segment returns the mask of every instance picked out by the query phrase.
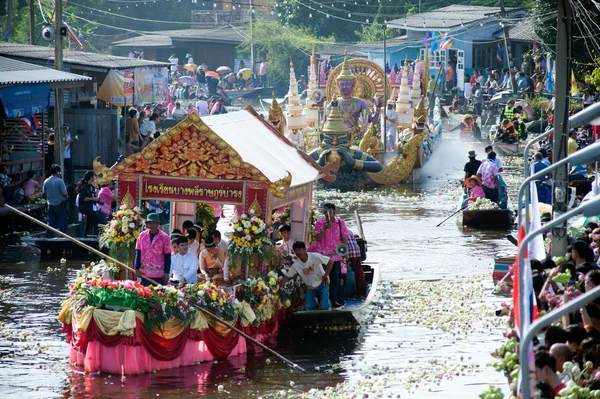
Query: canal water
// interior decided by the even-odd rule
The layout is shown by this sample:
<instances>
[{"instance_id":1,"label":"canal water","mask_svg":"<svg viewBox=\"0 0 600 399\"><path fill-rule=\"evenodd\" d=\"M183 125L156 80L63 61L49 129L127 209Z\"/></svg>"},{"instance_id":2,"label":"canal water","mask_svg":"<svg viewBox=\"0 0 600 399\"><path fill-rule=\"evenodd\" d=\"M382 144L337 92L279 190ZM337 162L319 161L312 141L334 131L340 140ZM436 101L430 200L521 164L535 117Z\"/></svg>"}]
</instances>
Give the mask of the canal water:
<instances>
[{"instance_id":1,"label":"canal water","mask_svg":"<svg viewBox=\"0 0 600 399\"><path fill-rule=\"evenodd\" d=\"M21 261L1 264L0 335L0 398L104 398L281 397L281 390L298 394L314 389L310 397L323 397L339 384L340 397L361 397L474 398L490 384L504 385L506 380L489 365L493 360L489 354L502 343L502 320L494 316L494 311L504 299L492 294L491 274L494 255L513 255L516 248L505 239L506 232L481 232L458 226L455 216L440 227L435 226L457 209L461 181L468 150L484 155L482 144L460 142L453 134L447 134L422 172L420 182L393 189L355 195L318 193L317 202L332 198L343 206L337 211L353 228L352 213L359 210L368 244L368 259L381 265L383 287L369 319L358 333L317 334L286 330L266 343L305 368L308 373L300 375L258 349L246 355L222 361L139 376L85 375L69 367L68 348L57 317L69 280L73 279L82 262L69 260L66 266L34 261L35 251L28 248L10 248L11 254L21 256Z\"/></svg>"}]
</instances>

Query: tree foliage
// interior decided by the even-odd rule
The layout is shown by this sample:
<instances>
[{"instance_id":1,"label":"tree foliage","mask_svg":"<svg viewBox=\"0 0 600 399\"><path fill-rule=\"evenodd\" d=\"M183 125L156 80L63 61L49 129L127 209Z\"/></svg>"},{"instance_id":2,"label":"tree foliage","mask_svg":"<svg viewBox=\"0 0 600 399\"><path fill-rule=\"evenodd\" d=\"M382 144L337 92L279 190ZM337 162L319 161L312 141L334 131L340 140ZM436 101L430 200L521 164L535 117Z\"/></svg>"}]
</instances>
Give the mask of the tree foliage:
<instances>
[{"instance_id":1,"label":"tree foliage","mask_svg":"<svg viewBox=\"0 0 600 399\"><path fill-rule=\"evenodd\" d=\"M333 37L324 38L315 36L306 28L301 28L289 26L285 26L277 22L257 21L253 27L253 42L255 47L255 51L265 54L269 64L268 77L270 84L278 86L286 86L289 84L290 58L293 63L297 77L302 74L306 75L310 61L310 56L313 45L320 45L333 42ZM250 37L240 46L244 50L250 50ZM245 33L250 36L249 30Z\"/></svg>"},{"instance_id":2,"label":"tree foliage","mask_svg":"<svg viewBox=\"0 0 600 399\"><path fill-rule=\"evenodd\" d=\"M597 38L590 37L590 33L596 36L597 30L593 28L593 23L600 25L600 16L591 0L580 0L579 2L585 9L590 11L585 17L577 10L573 11L572 33L571 46L571 56L574 63L573 70L578 81L585 81L587 83L600 88L600 84L595 83L593 76L598 76L600 80L600 72L596 72L596 75L592 75L595 69L594 58L600 61L600 57L591 40L599 42ZM532 10L532 14L535 19L534 28L536 33L541 39L546 50L552 53L556 52L556 17L553 17L551 13L557 13L557 5L555 1L539 0L534 0L534 6ZM587 17L591 17L592 23Z\"/></svg>"}]
</instances>

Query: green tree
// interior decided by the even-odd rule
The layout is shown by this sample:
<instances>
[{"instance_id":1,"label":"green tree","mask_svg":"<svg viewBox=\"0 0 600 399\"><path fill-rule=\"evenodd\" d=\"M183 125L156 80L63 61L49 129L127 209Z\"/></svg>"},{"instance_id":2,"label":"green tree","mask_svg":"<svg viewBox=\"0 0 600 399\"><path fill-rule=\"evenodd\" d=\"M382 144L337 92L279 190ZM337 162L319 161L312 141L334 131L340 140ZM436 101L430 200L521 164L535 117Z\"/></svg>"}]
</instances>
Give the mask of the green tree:
<instances>
[{"instance_id":1,"label":"green tree","mask_svg":"<svg viewBox=\"0 0 600 399\"><path fill-rule=\"evenodd\" d=\"M253 27L253 41L255 50L265 54L269 64L268 77L270 83L277 86L285 86L289 85L290 56L293 63L298 78L301 73L305 75L309 64L311 51L313 46L333 42L333 37L324 38L316 36L310 32L307 28L301 28L290 26L285 26L277 22L269 22L258 20ZM249 51L251 42L249 37L240 47L244 50ZM250 36L249 29L245 33Z\"/></svg>"}]
</instances>

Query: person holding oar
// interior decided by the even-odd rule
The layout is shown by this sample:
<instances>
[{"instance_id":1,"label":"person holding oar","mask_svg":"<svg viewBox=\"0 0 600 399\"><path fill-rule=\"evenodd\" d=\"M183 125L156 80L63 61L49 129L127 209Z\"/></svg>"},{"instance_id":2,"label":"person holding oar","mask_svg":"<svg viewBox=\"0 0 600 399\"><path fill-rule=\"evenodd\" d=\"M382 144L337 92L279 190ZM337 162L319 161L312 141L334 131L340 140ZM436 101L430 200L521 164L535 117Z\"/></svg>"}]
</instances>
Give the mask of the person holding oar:
<instances>
[{"instance_id":1,"label":"person holding oar","mask_svg":"<svg viewBox=\"0 0 600 399\"><path fill-rule=\"evenodd\" d=\"M160 221L159 215L155 213L149 213L146 219L146 225L147 229L140 233L136 243L136 257L134 265L136 271L136 275L139 279L143 276L156 280L162 278L164 284L168 283L171 265L171 243L168 235L159 229ZM146 279L141 279L140 284L149 285Z\"/></svg>"}]
</instances>

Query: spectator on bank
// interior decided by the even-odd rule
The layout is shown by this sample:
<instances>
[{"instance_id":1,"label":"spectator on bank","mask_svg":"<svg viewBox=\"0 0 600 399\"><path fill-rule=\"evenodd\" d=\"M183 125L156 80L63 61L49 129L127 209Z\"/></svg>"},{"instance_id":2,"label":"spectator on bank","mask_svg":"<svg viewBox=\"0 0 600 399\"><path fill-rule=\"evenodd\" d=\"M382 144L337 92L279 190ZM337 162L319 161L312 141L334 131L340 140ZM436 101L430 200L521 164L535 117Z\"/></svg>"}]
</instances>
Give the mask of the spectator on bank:
<instances>
[{"instance_id":1,"label":"spectator on bank","mask_svg":"<svg viewBox=\"0 0 600 399\"><path fill-rule=\"evenodd\" d=\"M43 188L43 192L46 197L48 205L48 223L51 227L58 228L62 233L67 233L67 227L68 217L66 207L67 203L66 202L68 195L65 183L61 178L61 169L59 165L53 164L50 171L51 175L44 181ZM47 229L46 234L47 238L54 238L54 233Z\"/></svg>"},{"instance_id":2,"label":"spectator on bank","mask_svg":"<svg viewBox=\"0 0 600 399\"><path fill-rule=\"evenodd\" d=\"M137 117L137 110L133 109L130 109L128 114L129 118L127 119L125 128L127 139L128 149L129 155L134 153L139 152L142 147L142 140L139 128Z\"/></svg>"},{"instance_id":3,"label":"spectator on bank","mask_svg":"<svg viewBox=\"0 0 600 399\"><path fill-rule=\"evenodd\" d=\"M41 195L41 186L35 177L35 172L31 170L27 172L27 179L25 180L27 184L24 190L24 194L26 198L27 198L29 202L33 202L38 199Z\"/></svg>"},{"instance_id":4,"label":"spectator on bank","mask_svg":"<svg viewBox=\"0 0 600 399\"><path fill-rule=\"evenodd\" d=\"M100 202L94 186L95 178L93 171L87 171L84 176L83 179L79 182L77 191L80 197L79 202L79 210L86 218L85 236L94 235L97 233L97 223L96 208L95 204Z\"/></svg>"}]
</instances>

